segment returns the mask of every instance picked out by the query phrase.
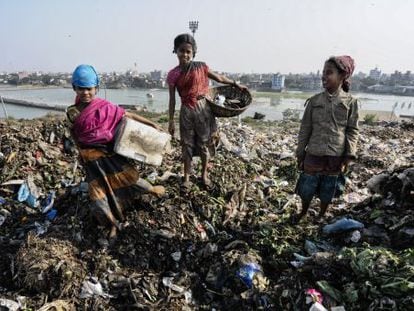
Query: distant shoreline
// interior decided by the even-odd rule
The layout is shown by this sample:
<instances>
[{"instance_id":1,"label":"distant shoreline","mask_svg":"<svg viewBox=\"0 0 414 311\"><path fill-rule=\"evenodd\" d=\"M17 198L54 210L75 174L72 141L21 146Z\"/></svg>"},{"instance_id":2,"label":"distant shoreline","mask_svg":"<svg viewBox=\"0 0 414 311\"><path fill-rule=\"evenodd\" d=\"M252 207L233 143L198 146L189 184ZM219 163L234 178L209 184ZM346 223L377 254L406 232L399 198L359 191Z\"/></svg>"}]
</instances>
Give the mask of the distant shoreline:
<instances>
[{"instance_id":1,"label":"distant shoreline","mask_svg":"<svg viewBox=\"0 0 414 311\"><path fill-rule=\"evenodd\" d=\"M290 98L293 97L298 98L302 98L306 99L315 94L319 93L323 91L322 89L318 90L305 90L291 89L287 89L281 92L279 91L263 90L259 90L251 89L251 92L263 96L268 96L273 97L277 96L281 97L281 96ZM13 86L6 86L0 85L0 91L17 91L34 90L57 89L67 89L72 87L68 85L64 86L33 86L29 85ZM361 94L380 95L384 95L402 97L414 97L414 95L394 93L388 92L373 92L359 91L351 90L351 95L356 93ZM142 90L151 90L151 88L131 88L127 87L125 88L120 88L118 89L135 90L135 89ZM160 88L160 90L164 90L168 91L168 88ZM100 89L112 89L103 87Z\"/></svg>"}]
</instances>

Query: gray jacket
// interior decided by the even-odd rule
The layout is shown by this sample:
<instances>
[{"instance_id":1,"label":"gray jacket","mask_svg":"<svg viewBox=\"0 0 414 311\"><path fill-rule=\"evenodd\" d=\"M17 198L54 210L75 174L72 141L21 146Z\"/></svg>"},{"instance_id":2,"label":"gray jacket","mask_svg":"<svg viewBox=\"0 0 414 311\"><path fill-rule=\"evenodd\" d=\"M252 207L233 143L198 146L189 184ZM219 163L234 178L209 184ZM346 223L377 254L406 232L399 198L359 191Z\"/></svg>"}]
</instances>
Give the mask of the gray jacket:
<instances>
[{"instance_id":1,"label":"gray jacket","mask_svg":"<svg viewBox=\"0 0 414 311\"><path fill-rule=\"evenodd\" d=\"M343 156L355 158L359 132L358 127L358 104L357 100L347 93L340 89L337 95L331 95L327 92L323 92L316 95L307 100L306 105L299 132L298 143L296 154L298 158L303 160L306 152L313 155L320 156Z\"/></svg>"}]
</instances>

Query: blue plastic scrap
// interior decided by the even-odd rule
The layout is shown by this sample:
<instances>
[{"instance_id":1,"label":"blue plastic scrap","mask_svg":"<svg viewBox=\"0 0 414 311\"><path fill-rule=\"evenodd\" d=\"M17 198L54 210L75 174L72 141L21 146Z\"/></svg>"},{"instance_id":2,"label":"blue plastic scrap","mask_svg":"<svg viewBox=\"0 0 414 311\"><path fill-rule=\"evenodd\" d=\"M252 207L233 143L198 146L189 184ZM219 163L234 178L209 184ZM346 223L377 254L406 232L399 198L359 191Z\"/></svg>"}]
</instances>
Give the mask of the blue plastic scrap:
<instances>
[{"instance_id":1,"label":"blue plastic scrap","mask_svg":"<svg viewBox=\"0 0 414 311\"><path fill-rule=\"evenodd\" d=\"M32 194L28 185L25 181L19 188L17 198L19 202L27 202L32 208L36 208L39 204L39 203L36 196L33 194Z\"/></svg>"},{"instance_id":2,"label":"blue plastic scrap","mask_svg":"<svg viewBox=\"0 0 414 311\"><path fill-rule=\"evenodd\" d=\"M46 217L47 215L47 219L51 221L55 219L57 215L57 210L55 209L51 209L48 213L47 211Z\"/></svg>"},{"instance_id":3,"label":"blue plastic scrap","mask_svg":"<svg viewBox=\"0 0 414 311\"><path fill-rule=\"evenodd\" d=\"M364 228L364 224L358 221L348 218L342 218L331 224L327 225L325 225L322 230L324 234L329 234L338 233L353 230L360 229Z\"/></svg>"},{"instance_id":4,"label":"blue plastic scrap","mask_svg":"<svg viewBox=\"0 0 414 311\"><path fill-rule=\"evenodd\" d=\"M247 287L252 288L254 275L257 273L261 273L262 271L261 267L256 263L248 263L239 268L236 274L243 282Z\"/></svg>"},{"instance_id":5,"label":"blue plastic scrap","mask_svg":"<svg viewBox=\"0 0 414 311\"><path fill-rule=\"evenodd\" d=\"M55 191L50 191L50 192L47 197L45 201L43 202L42 203L42 213L46 213L53 208L55 197Z\"/></svg>"},{"instance_id":6,"label":"blue plastic scrap","mask_svg":"<svg viewBox=\"0 0 414 311\"><path fill-rule=\"evenodd\" d=\"M17 198L19 202L25 202L28 197L30 193L28 185L24 181L20 187L18 191L18 195Z\"/></svg>"}]
</instances>

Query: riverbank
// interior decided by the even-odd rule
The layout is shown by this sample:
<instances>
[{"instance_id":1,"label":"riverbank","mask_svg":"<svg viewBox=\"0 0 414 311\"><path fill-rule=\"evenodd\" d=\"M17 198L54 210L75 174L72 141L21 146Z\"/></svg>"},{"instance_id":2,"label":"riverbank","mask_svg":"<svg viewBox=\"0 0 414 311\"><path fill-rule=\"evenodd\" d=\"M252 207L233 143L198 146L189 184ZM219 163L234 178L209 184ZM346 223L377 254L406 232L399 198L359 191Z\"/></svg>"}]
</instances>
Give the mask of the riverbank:
<instances>
[{"instance_id":1,"label":"riverbank","mask_svg":"<svg viewBox=\"0 0 414 311\"><path fill-rule=\"evenodd\" d=\"M53 111L65 111L66 107L65 106L57 105L50 105L42 103L28 101L2 97L1 96L0 101L1 102L5 104L9 104L27 107L45 109Z\"/></svg>"},{"instance_id":2,"label":"riverbank","mask_svg":"<svg viewBox=\"0 0 414 311\"><path fill-rule=\"evenodd\" d=\"M282 96L288 98L297 98L306 99L317 93L321 92L323 89L317 90L306 90L290 89L286 89L281 92L280 91L264 90L256 90L252 89L251 92L259 96L274 97ZM43 86L26 84L24 85L13 86L7 85L0 85L0 90L14 91L31 90L57 89L61 88L72 89L72 87L70 84L63 86L53 86L55 85ZM371 95L381 95L401 97L410 97L414 100L414 94L404 94L396 92L366 92L351 91L355 93ZM123 88L119 88L117 89L130 90L135 90L139 88L131 88L125 87ZM153 90L153 88L142 88L142 90L149 91ZM161 89L168 91L168 88ZM102 90L106 87L102 86Z\"/></svg>"},{"instance_id":3,"label":"riverbank","mask_svg":"<svg viewBox=\"0 0 414 311\"><path fill-rule=\"evenodd\" d=\"M314 288L322 293L324 307L344 306L346 310L375 310L379 305L392 304L397 310L409 310L412 305L414 276L409 264L414 262L414 221L414 179L404 171L414 163L414 127L412 123L390 124L386 126L362 126L357 162L350 165L349 183L344 195L333 203L322 221L316 218L319 209L316 201L311 207L307 217L298 224L292 225L289 218L300 210L300 200L293 194L297 175L294 153L299 123L251 120L240 125L234 120L220 119L221 141L211 169L214 190L207 192L195 177L190 194L183 194L180 188L181 181L180 147L174 141L172 153L166 156L161 167L139 165L141 176L151 183L165 185L168 195L160 200L138 194L133 208L126 211L125 226L114 245L105 239L105 231L92 221L82 167L77 161L77 152L70 143L63 118L57 117L23 121L0 121L2 136L0 169L0 246L2 250L0 273L1 302L8 299L25 309L65 305L66 310L85 309L123 310L127 309L204 310L307 310L305 289ZM322 228L346 216L360 222L364 228L327 235ZM17 195L21 182L30 180L38 191L40 206L32 207L30 202L17 202ZM168 124L165 115L148 112L146 116L167 128ZM41 213L51 192L55 192L52 214ZM252 265L257 268L245 275L241 272ZM374 176L380 176L381 184L368 181ZM195 173L200 174L196 164Z\"/></svg>"},{"instance_id":4,"label":"riverbank","mask_svg":"<svg viewBox=\"0 0 414 311\"><path fill-rule=\"evenodd\" d=\"M284 112L289 109L297 112L300 118L304 108L304 104L307 98L314 94L308 93L273 93L253 92L253 101L249 108L243 115L243 117L253 117L256 112L264 114L266 120L282 120L284 116ZM157 89L152 91L153 98L147 98L148 89L125 89L121 90L105 89L100 89L98 95L119 105L134 106L156 112L164 112L168 110L168 91L161 89ZM48 89L19 90L9 91L2 91L0 88L0 96L11 99L35 104L39 107L65 107L72 104L74 99L74 93L72 89L53 88ZM414 106L409 98L389 96L374 96L367 94L352 94L359 99L360 109L362 111L378 112L378 116L381 120L383 112L392 112L397 116L401 115L414 116ZM10 109L9 115L15 118L29 118L38 117L42 108L32 108L35 106L19 109L14 109L18 106L13 105ZM386 115L385 120L390 119Z\"/></svg>"}]
</instances>

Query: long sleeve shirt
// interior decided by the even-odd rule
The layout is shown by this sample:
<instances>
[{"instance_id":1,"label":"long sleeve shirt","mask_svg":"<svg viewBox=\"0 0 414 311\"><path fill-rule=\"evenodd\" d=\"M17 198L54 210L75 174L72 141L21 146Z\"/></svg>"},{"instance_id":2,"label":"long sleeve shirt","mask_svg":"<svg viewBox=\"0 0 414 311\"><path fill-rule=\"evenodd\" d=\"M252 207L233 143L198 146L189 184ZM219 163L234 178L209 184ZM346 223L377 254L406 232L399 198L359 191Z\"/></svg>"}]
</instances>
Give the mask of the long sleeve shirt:
<instances>
[{"instance_id":1,"label":"long sleeve shirt","mask_svg":"<svg viewBox=\"0 0 414 311\"><path fill-rule=\"evenodd\" d=\"M305 111L302 119L298 137L298 144L296 152L297 158L304 159L305 153L317 156L342 156L355 158L359 132L358 127L358 101L345 91L340 90L336 95L331 95L327 92L323 92L316 95L307 100Z\"/></svg>"}]
</instances>

